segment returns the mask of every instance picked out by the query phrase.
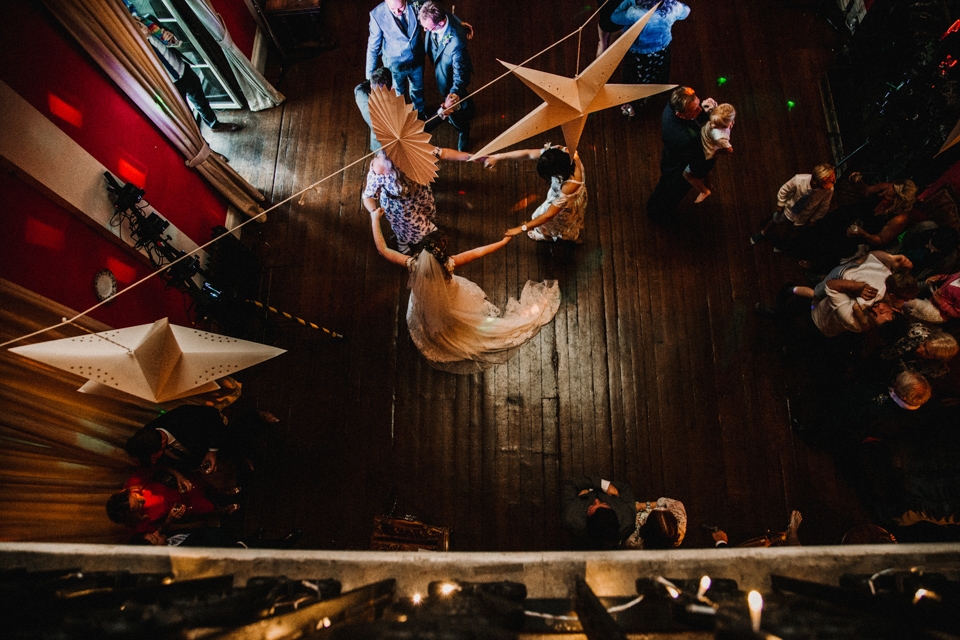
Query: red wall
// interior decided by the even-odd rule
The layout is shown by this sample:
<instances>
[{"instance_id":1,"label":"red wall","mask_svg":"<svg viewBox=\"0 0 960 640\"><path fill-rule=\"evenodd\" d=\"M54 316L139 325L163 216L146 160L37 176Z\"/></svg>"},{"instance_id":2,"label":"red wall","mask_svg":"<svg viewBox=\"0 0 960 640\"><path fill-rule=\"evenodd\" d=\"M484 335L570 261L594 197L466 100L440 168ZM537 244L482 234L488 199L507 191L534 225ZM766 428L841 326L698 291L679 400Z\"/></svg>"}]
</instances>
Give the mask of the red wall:
<instances>
[{"instance_id":1,"label":"red wall","mask_svg":"<svg viewBox=\"0 0 960 640\"><path fill-rule=\"evenodd\" d=\"M120 290L153 271L128 252L104 238L96 231L16 177L0 171L0 276L17 284L78 311L83 311L99 303L92 288L95 275L102 268L109 268L117 278ZM134 326L168 316L172 323L189 326L182 295L174 290L166 290L158 278L154 278L125 295L93 312L91 316L113 327Z\"/></svg>"},{"instance_id":2,"label":"red wall","mask_svg":"<svg viewBox=\"0 0 960 640\"><path fill-rule=\"evenodd\" d=\"M210 228L225 221L226 202L193 171L185 166L183 158L87 56L38 3L17 2L0 2L0 21L4 26L4 37L0 44L0 78L112 172L140 184L146 191L145 199L199 245L210 238ZM6 183L0 197L4 231L0 244L2 276L78 310L88 308L92 278L110 257L132 266L140 264L135 259L35 192L30 187L16 188ZM186 319L179 292L164 291L158 280L129 300L120 299L93 315L114 326L145 323L167 315L182 325ZM51 249L34 250L26 234L41 227L26 221L31 218L66 233L67 242L53 255ZM135 266L137 273L145 273L142 267Z\"/></svg>"},{"instance_id":3,"label":"red wall","mask_svg":"<svg viewBox=\"0 0 960 640\"><path fill-rule=\"evenodd\" d=\"M220 15L232 39L237 46L249 59L252 55L253 45L257 27L256 23L244 0L210 0L211 5Z\"/></svg>"}]
</instances>

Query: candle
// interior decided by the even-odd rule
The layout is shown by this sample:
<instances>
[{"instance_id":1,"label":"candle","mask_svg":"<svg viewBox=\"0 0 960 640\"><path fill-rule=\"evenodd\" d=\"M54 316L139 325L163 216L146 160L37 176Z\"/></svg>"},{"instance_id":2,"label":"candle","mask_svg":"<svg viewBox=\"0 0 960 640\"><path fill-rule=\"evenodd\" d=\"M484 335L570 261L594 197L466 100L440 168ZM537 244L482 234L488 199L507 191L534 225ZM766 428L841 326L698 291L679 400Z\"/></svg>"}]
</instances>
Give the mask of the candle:
<instances>
[{"instance_id":1,"label":"candle","mask_svg":"<svg viewBox=\"0 0 960 640\"><path fill-rule=\"evenodd\" d=\"M697 600L703 600L706 592L710 588L711 584L711 580L709 576L704 575L700 580L699 588L697 594Z\"/></svg>"},{"instance_id":2,"label":"candle","mask_svg":"<svg viewBox=\"0 0 960 640\"><path fill-rule=\"evenodd\" d=\"M748 597L748 604L750 612L751 625L753 633L759 633L761 622L761 615L763 604L763 599L760 593L754 590L749 592Z\"/></svg>"}]
</instances>

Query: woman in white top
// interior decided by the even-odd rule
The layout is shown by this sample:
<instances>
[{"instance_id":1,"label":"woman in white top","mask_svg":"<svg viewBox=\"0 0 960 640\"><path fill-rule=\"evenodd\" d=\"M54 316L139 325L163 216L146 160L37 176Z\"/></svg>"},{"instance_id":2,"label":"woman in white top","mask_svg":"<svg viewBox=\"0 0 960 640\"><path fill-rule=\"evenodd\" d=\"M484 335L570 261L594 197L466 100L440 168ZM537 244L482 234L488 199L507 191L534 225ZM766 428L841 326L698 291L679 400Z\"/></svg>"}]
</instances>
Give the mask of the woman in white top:
<instances>
[{"instance_id":1,"label":"woman in white top","mask_svg":"<svg viewBox=\"0 0 960 640\"><path fill-rule=\"evenodd\" d=\"M379 253L390 262L408 268L410 276L408 285L411 291L407 313L408 328L413 342L434 368L458 374L475 373L510 359L522 345L535 336L543 325L551 321L559 308L560 296L557 281L527 282L518 301L511 298L504 314L490 302L481 288L467 279L453 275L455 268L494 252L507 244L513 237L507 236L496 242L451 256L444 254L445 242L428 237L420 254L408 256L387 247L380 224L383 211L379 208L371 212L373 238Z\"/></svg>"},{"instance_id":2,"label":"woman in white top","mask_svg":"<svg viewBox=\"0 0 960 640\"><path fill-rule=\"evenodd\" d=\"M588 196L583 180L584 176L583 166L576 151L572 157L566 147L547 144L542 149L532 149L493 154L482 159L485 167L493 168L499 160L537 160L537 173L551 183L546 199L533 214L530 222L507 230L505 235L512 236L525 231L532 240L545 241L567 240L582 243L580 236L584 225L584 217Z\"/></svg>"}]
</instances>

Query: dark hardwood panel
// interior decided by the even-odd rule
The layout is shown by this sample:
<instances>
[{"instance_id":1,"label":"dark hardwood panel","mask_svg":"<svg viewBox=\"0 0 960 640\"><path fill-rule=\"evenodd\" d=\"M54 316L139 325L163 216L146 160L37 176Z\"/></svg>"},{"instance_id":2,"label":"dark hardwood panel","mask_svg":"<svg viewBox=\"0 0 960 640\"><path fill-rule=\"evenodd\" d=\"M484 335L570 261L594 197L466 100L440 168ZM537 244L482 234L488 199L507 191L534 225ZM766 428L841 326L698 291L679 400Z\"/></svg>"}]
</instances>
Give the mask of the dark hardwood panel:
<instances>
[{"instance_id":1,"label":"dark hardwood panel","mask_svg":"<svg viewBox=\"0 0 960 640\"><path fill-rule=\"evenodd\" d=\"M838 36L816 15L775 0L698 3L675 31L672 78L738 108L733 156L721 158L710 178L714 194L703 204L683 203L675 225L659 226L648 221L643 207L658 177L662 96L653 97L630 122L615 109L591 115L580 144L590 199L583 245L534 243L521 236L499 252L462 268L458 274L476 281L501 308L530 280L558 279L563 298L557 317L509 363L469 377L434 371L420 356L406 331L406 273L377 256L360 196L368 161L359 162L269 214L267 223L248 225L243 238L263 259L262 300L343 334L338 340L275 316L261 316L257 339L289 349L287 355L243 373L246 394L284 419L259 459L258 479L247 493L246 529L267 528L268 535L301 527L303 547L366 548L373 516L391 509L452 528L455 550L559 549L574 544L559 523L559 486L564 477L593 472L629 481L642 501L665 495L684 501L690 520L686 547L708 544L699 524L720 524L735 542L783 525L791 508L804 510L803 540L830 543L867 516L829 458L793 437L788 421L809 388L792 360L783 355L777 332L751 311L755 301L769 301L780 283L800 275L790 260L746 240L772 208L780 183L830 156L816 83ZM248 127L240 134L217 136L214 146L275 203L366 155L367 134L351 92L362 77L369 1L329 4L340 48L289 65L277 84L288 100L275 110L240 116ZM455 252L490 242L531 214L548 190L531 163L502 163L492 172L475 164L443 163L435 187L439 225L448 230ZM456 11L477 29L471 45L476 89L504 72L496 57L516 64L576 29L589 14L557 12L555 3L460 0ZM476 96L475 147L492 138L540 103L534 93L508 76ZM578 66L576 36L535 59L533 67L569 76L589 63L596 43L593 23L584 29ZM436 144L455 147L457 132L444 124L435 133ZM531 148L563 138L555 129L522 144ZM426 102L437 103L436 88L427 70Z\"/></svg>"}]
</instances>

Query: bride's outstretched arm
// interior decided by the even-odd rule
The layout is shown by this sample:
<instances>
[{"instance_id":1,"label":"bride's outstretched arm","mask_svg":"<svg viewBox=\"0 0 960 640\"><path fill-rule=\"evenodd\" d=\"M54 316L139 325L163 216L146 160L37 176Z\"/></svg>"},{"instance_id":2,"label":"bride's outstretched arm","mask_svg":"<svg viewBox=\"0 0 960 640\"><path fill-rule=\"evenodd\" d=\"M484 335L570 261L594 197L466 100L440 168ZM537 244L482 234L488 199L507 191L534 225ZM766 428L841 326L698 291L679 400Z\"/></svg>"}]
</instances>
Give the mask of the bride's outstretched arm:
<instances>
[{"instance_id":1,"label":"bride's outstretched arm","mask_svg":"<svg viewBox=\"0 0 960 640\"><path fill-rule=\"evenodd\" d=\"M499 241L470 250L453 256L454 263L459 267L498 250L511 241L512 237L505 236Z\"/></svg>"},{"instance_id":2,"label":"bride's outstretched arm","mask_svg":"<svg viewBox=\"0 0 960 640\"><path fill-rule=\"evenodd\" d=\"M377 249L380 254L389 261L401 266L405 266L409 257L401 253L388 247L384 238L380 224L380 220L383 215L383 209L379 207L370 212L372 227L372 234Z\"/></svg>"},{"instance_id":3,"label":"bride's outstretched arm","mask_svg":"<svg viewBox=\"0 0 960 640\"><path fill-rule=\"evenodd\" d=\"M492 154L488 156L479 157L470 159L473 161L480 161L485 168L493 169L500 160L538 160L543 149L537 149L517 150L508 152Z\"/></svg>"}]
</instances>

